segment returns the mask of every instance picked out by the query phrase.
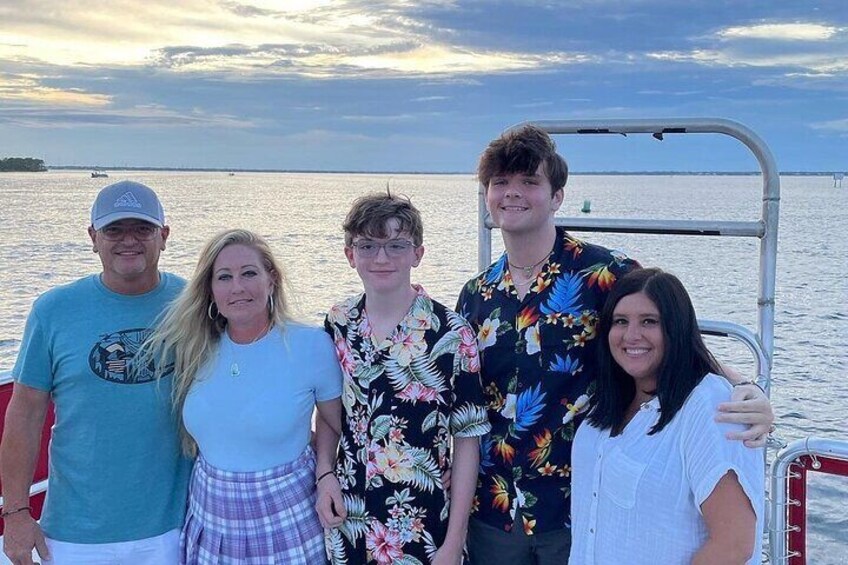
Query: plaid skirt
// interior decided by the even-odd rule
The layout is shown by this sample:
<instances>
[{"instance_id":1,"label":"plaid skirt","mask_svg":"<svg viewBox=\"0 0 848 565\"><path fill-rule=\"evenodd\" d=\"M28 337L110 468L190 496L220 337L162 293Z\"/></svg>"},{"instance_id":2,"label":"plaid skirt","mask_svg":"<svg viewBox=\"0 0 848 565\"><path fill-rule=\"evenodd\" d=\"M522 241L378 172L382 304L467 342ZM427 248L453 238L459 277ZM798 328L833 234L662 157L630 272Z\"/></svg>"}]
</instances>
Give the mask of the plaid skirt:
<instances>
[{"instance_id":1,"label":"plaid skirt","mask_svg":"<svg viewBox=\"0 0 848 565\"><path fill-rule=\"evenodd\" d=\"M181 563L189 565L219 565L324 564L326 560L322 529L314 507L316 498L314 482L315 457L312 448L308 447L297 459L284 465L257 472L229 472L212 467L200 454L195 463L191 479L188 509L180 540Z\"/></svg>"}]
</instances>

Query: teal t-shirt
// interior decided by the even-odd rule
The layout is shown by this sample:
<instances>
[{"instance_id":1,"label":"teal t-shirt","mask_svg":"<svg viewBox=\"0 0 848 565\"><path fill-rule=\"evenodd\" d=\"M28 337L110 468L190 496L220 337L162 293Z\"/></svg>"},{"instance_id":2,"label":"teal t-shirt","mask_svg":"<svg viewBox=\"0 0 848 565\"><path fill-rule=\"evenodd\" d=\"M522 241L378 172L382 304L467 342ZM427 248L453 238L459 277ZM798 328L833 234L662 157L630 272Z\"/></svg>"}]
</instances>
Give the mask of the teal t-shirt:
<instances>
[{"instance_id":1,"label":"teal t-shirt","mask_svg":"<svg viewBox=\"0 0 848 565\"><path fill-rule=\"evenodd\" d=\"M182 526L191 462L181 454L178 427L170 403L172 376L155 381L151 367L130 371L134 355L151 330L154 321L183 288L184 280L163 272L159 286L147 293L135 296L121 295L106 288L96 274L48 291L37 299L28 318L19 355L12 373L17 382L50 393L57 413L51 440L48 489L41 525L46 535L57 540L78 543L108 543L144 539Z\"/></svg>"}]
</instances>

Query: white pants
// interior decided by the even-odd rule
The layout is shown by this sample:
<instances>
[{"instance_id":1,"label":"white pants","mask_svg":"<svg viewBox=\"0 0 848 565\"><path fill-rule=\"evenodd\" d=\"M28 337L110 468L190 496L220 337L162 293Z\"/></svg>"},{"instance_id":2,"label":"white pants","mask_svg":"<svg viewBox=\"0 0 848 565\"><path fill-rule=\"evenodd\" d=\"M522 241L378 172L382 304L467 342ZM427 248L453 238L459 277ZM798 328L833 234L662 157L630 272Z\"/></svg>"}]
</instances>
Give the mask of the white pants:
<instances>
[{"instance_id":1,"label":"white pants","mask_svg":"<svg viewBox=\"0 0 848 565\"><path fill-rule=\"evenodd\" d=\"M158 536L133 541L97 544L83 544L58 541L47 538L46 542L51 556L51 560L44 560L44 565L173 565L179 564L179 543L180 529L174 529Z\"/></svg>"}]
</instances>

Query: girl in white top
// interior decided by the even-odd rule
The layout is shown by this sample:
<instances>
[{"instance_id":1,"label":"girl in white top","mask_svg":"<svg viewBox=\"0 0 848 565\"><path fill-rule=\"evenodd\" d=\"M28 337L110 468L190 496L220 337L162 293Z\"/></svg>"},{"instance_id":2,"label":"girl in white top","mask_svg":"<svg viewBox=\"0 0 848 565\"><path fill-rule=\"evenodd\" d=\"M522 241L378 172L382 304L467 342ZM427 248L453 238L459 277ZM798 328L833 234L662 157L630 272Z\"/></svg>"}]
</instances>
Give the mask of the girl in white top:
<instances>
[{"instance_id":1,"label":"girl in white top","mask_svg":"<svg viewBox=\"0 0 848 565\"><path fill-rule=\"evenodd\" d=\"M599 318L599 373L591 411L585 423L579 427L573 445L572 540L569 564L735 564L759 562L764 496L763 452L726 439L725 434L742 427L713 421L717 404L729 400L732 386L717 374L719 366L702 341L691 301L679 279L658 269L641 269L627 274L614 287Z\"/></svg>"}]
</instances>

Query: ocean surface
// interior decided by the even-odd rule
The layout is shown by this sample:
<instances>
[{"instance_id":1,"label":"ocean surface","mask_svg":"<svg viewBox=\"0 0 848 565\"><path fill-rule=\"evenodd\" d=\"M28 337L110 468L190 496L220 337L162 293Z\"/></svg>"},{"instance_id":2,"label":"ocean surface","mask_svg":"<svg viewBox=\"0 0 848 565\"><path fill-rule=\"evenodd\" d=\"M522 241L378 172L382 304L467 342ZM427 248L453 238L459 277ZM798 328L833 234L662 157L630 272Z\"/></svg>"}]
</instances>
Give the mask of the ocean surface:
<instances>
[{"instance_id":1,"label":"ocean surface","mask_svg":"<svg viewBox=\"0 0 848 565\"><path fill-rule=\"evenodd\" d=\"M408 195L421 210L425 221L425 256L413 276L436 299L452 307L463 283L477 272L477 184L473 175L431 175L252 173L110 172L110 179L90 179L88 172L53 171L39 174L0 174L0 372L12 367L32 300L48 289L100 269L86 231L92 199L104 184L127 178L146 183L160 193L172 231L160 268L189 277L202 244L218 230L237 227L253 229L268 238L283 263L297 311L302 320L318 323L330 305L360 290L358 278L344 258L341 224L350 203L360 194L387 189ZM782 176L773 381L773 398L779 437L787 441L809 436L848 440L848 283L844 274L848 266L848 188L835 188L830 177ZM758 176L617 176L573 175L569 180L561 215L577 216L585 198L591 200L593 216L636 218L754 220L760 218L762 181ZM592 242L620 249L646 266L659 266L679 276L690 291L700 317L736 322L756 330L756 296L759 241L747 238L582 234ZM848 564L848 478L811 475L808 563ZM721 360L753 375L753 363L743 346L710 339L710 344ZM493 232L495 254L502 249L499 232Z\"/></svg>"}]
</instances>

